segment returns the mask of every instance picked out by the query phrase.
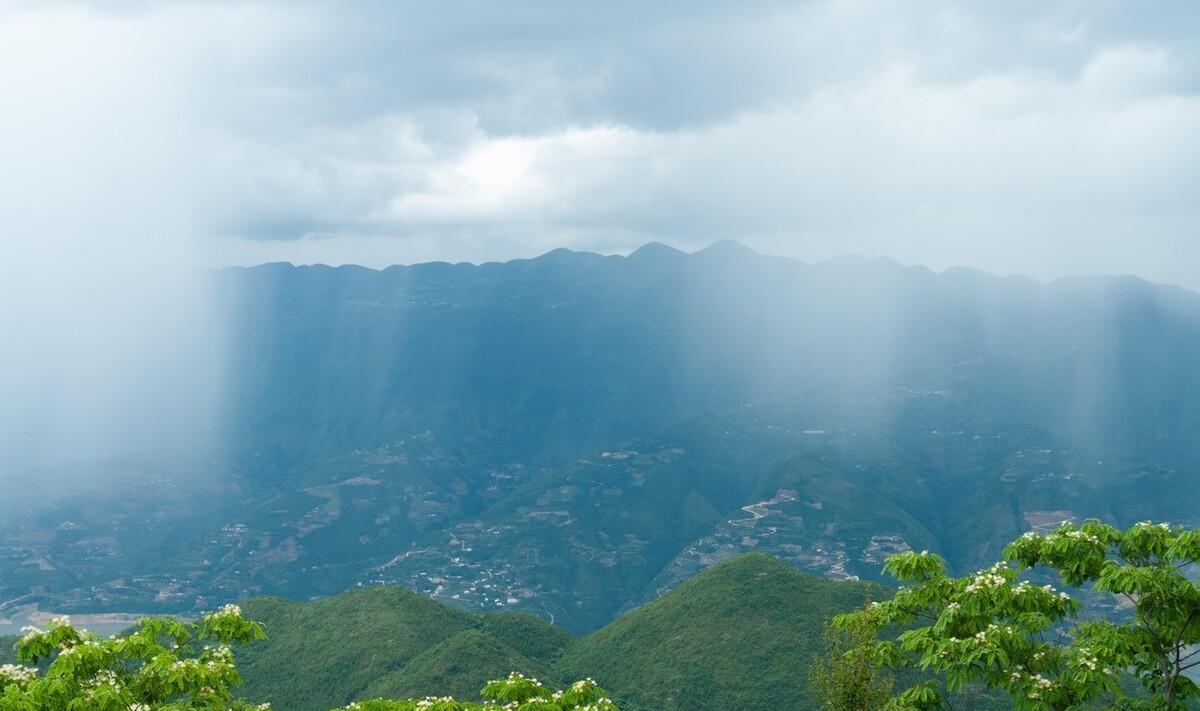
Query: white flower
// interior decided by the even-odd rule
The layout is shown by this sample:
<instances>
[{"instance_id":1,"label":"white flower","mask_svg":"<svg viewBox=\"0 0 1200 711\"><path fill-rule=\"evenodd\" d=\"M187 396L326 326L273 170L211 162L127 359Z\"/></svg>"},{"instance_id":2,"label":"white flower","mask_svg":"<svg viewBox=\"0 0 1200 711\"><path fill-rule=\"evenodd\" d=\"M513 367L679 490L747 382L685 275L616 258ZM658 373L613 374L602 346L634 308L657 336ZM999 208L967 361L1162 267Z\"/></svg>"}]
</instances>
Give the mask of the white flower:
<instances>
[{"instance_id":1,"label":"white flower","mask_svg":"<svg viewBox=\"0 0 1200 711\"><path fill-rule=\"evenodd\" d=\"M1084 540L1093 544L1099 544L1100 542L1098 537L1079 530L1073 530L1066 533L1066 537L1076 540Z\"/></svg>"},{"instance_id":2,"label":"white flower","mask_svg":"<svg viewBox=\"0 0 1200 711\"><path fill-rule=\"evenodd\" d=\"M0 665L0 678L7 679L12 682L21 683L30 681L36 678L37 672L36 668L10 664Z\"/></svg>"}]
</instances>

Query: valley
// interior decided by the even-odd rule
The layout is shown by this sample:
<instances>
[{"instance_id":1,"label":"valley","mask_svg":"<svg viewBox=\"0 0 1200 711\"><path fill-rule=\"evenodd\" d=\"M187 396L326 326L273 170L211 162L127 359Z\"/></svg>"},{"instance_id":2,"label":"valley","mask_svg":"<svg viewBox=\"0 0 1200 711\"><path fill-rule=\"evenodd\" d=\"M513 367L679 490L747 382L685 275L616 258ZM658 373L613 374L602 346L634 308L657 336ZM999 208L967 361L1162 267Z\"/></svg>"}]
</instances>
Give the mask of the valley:
<instances>
[{"instance_id":1,"label":"valley","mask_svg":"<svg viewBox=\"0 0 1200 711\"><path fill-rule=\"evenodd\" d=\"M894 406L905 411L903 435L893 433L885 456L878 432L825 420L819 433L805 407L751 406L722 417L704 417L597 452L560 468L495 465L480 472L452 464L449 455L433 456L432 435L338 458L319 468L328 484L306 476L295 491L263 491L229 522L195 540L155 571L122 576L118 551L90 558L94 565L111 565L110 581L36 596L55 608L78 614L139 609L188 613L224 601L265 593L307 599L351 587L400 586L467 609L522 611L582 634L654 598L719 562L749 551L765 552L800 569L832 580L882 580L882 561L890 554L912 549L940 550L963 571L986 565L1000 555L998 546L1025 530L1046 530L1065 520L1138 515L1112 502L1110 491L1133 480L1183 487L1168 469L1100 460L1088 452L1059 447L1049 435L1025 429L999 429L959 418L963 409L900 393ZM82 523L72 525L31 546L29 532L6 541L9 559L60 562L90 540ZM158 526L158 499L146 505L145 531ZM1183 506L1167 513L1183 525L1199 520ZM124 525L136 528L136 509L125 509ZM941 506L946 496L959 497L959 509ZM111 519L99 518L90 525L111 528ZM480 491L490 502L473 511Z\"/></svg>"}]
</instances>

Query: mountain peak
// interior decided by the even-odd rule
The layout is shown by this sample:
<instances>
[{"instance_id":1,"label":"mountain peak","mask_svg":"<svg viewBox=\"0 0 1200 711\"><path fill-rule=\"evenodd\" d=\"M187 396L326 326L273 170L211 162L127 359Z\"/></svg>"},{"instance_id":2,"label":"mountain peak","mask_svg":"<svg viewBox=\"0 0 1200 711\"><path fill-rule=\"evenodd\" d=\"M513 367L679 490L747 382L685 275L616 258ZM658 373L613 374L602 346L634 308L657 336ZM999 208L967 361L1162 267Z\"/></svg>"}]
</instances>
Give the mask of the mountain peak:
<instances>
[{"instance_id":1,"label":"mountain peak","mask_svg":"<svg viewBox=\"0 0 1200 711\"><path fill-rule=\"evenodd\" d=\"M715 242L692 254L714 257L729 258L734 258L750 256L759 256L759 253L740 242L730 239L723 239Z\"/></svg>"},{"instance_id":2,"label":"mountain peak","mask_svg":"<svg viewBox=\"0 0 1200 711\"><path fill-rule=\"evenodd\" d=\"M655 700L678 696L677 688L697 688L704 680L721 679L704 708L797 708L796 699L807 698L806 679L789 671L806 666L820 651L821 624L834 615L857 608L870 592L882 597L882 588L856 583L838 582L805 574L763 553L749 553L726 560L641 607L628 612L605 627L569 646L558 663L562 677L579 676L583 670L622 692L628 702L662 708ZM686 699L665 708L698 707ZM761 684L764 674L778 680L775 684ZM695 679L697 687L688 686Z\"/></svg>"},{"instance_id":3,"label":"mountain peak","mask_svg":"<svg viewBox=\"0 0 1200 711\"><path fill-rule=\"evenodd\" d=\"M560 262L567 261L575 257L578 253L570 249L563 247L558 247L533 258L531 261L544 262Z\"/></svg>"},{"instance_id":4,"label":"mountain peak","mask_svg":"<svg viewBox=\"0 0 1200 711\"><path fill-rule=\"evenodd\" d=\"M650 242L641 246L629 255L630 259L646 260L655 259L671 259L680 257L685 255L685 253L674 247L658 242Z\"/></svg>"}]
</instances>

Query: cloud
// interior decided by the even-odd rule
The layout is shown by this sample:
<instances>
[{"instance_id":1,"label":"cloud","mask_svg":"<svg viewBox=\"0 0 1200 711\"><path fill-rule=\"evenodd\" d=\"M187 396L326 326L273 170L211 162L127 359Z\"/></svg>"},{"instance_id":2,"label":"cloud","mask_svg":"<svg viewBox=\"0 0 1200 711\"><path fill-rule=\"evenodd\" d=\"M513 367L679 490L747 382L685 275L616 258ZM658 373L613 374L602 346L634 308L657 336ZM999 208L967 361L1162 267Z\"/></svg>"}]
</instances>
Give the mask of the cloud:
<instances>
[{"instance_id":1,"label":"cloud","mask_svg":"<svg viewBox=\"0 0 1200 711\"><path fill-rule=\"evenodd\" d=\"M1046 278L1080 272L1125 272L1200 287L1185 265L1200 258L1191 236L1200 225L1198 115L1200 14L1189 3L1164 3L1152 11L1122 3L918 3L835 1L806 3L611 3L585 7L536 3L378 4L252 2L233 5L133 2L118 7L30 5L8 13L52 24L72 16L82 44L101 42L94 56L136 94L69 121L79 135L106 121L165 145L146 150L143 181L172 186L162 197L188 215L205 263L246 262L265 258L380 263L430 258L483 259L525 256L556 246L623 252L654 238L690 248L726 236L765 250L813 260L841 252L883 254L940 268L958 263ZM79 72L48 61L24 70L34 88ZM20 159L21 171L39 161L34 150Z\"/></svg>"}]
</instances>

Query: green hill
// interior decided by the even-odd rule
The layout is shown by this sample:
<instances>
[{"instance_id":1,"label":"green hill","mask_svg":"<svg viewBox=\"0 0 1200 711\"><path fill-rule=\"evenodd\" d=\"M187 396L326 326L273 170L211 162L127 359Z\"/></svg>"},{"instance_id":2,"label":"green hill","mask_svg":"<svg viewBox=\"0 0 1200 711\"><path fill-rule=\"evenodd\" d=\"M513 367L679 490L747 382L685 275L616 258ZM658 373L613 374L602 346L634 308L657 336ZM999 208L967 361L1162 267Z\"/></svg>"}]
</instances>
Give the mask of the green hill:
<instances>
[{"instance_id":1,"label":"green hill","mask_svg":"<svg viewBox=\"0 0 1200 711\"><path fill-rule=\"evenodd\" d=\"M485 680L505 677L513 671L547 681L553 677L545 663L539 663L529 659L489 634L479 630L467 630L450 637L414 659L399 670L389 673L368 687L362 696L366 698L418 698L434 693L438 695L451 695L461 699L476 699Z\"/></svg>"},{"instance_id":2,"label":"green hill","mask_svg":"<svg viewBox=\"0 0 1200 711\"><path fill-rule=\"evenodd\" d=\"M807 698L806 677L811 658L820 651L822 626L832 615L862 605L866 597L883 595L882 587L834 582L802 573L764 554L745 554L716 566L654 601L623 616L601 630L578 641L564 655L558 667L560 677L590 676L613 693L626 711L654 708L658 711L739 708L797 708L798 700Z\"/></svg>"},{"instance_id":3,"label":"green hill","mask_svg":"<svg viewBox=\"0 0 1200 711\"><path fill-rule=\"evenodd\" d=\"M866 597L886 594L881 587L832 581L805 574L765 554L740 555L712 568L643 607L626 614L594 634L576 640L561 629L529 615L509 613L470 613L394 587L363 588L307 604L262 597L243 604L246 615L264 622L270 639L238 651L247 699L270 702L281 711L326 711L354 700L448 695L475 699L484 681L518 671L554 683L591 676L608 689L627 711L735 708L792 708L804 695L809 659L820 649L821 627L831 615L861 605Z\"/></svg>"},{"instance_id":4,"label":"green hill","mask_svg":"<svg viewBox=\"0 0 1200 711\"><path fill-rule=\"evenodd\" d=\"M239 651L239 664L245 681L244 694L255 701L271 701L276 707L290 711L321 711L354 700L372 683L390 671L400 667L448 637L472 627L472 615L399 588L381 587L351 591L306 605L273 598L252 599L243 606L246 616L263 622L271 641Z\"/></svg>"},{"instance_id":5,"label":"green hill","mask_svg":"<svg viewBox=\"0 0 1200 711\"><path fill-rule=\"evenodd\" d=\"M447 694L474 698L488 676L504 675L513 670L545 675L552 661L571 639L567 633L529 615L509 613L470 613L396 587L374 587L354 590L311 603L299 603L273 598L256 598L243 604L245 615L264 623L270 640L238 651L239 666L245 681L243 695L256 701L268 701L283 711L324 711L360 698Z\"/></svg>"},{"instance_id":6,"label":"green hill","mask_svg":"<svg viewBox=\"0 0 1200 711\"><path fill-rule=\"evenodd\" d=\"M477 618L483 630L497 639L502 640L515 651L531 659L540 660L557 658L572 641L572 636L566 631L531 615L524 613L495 612L478 615Z\"/></svg>"}]
</instances>

